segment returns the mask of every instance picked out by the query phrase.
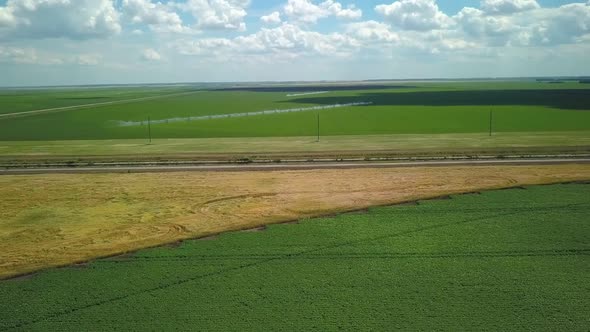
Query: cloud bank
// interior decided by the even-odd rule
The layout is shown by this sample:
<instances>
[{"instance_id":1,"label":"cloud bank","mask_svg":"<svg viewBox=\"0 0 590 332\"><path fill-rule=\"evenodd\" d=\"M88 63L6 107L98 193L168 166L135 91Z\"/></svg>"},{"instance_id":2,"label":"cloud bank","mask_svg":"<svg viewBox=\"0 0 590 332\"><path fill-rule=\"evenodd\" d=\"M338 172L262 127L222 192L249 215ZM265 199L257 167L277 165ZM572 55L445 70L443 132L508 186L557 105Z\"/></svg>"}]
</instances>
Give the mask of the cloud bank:
<instances>
[{"instance_id":1,"label":"cloud bank","mask_svg":"<svg viewBox=\"0 0 590 332\"><path fill-rule=\"evenodd\" d=\"M387 1L369 6L358 0L273 0L264 8L264 3L247 0L20 0L8 0L0 9L0 64L59 66L73 65L96 66L132 72L141 71L143 65L134 60L139 58L147 62L159 62L165 58L174 72L169 79L186 79L188 67L198 80L216 79L211 64L227 63L226 67L216 67L226 80L233 71L237 80L245 78L279 78L279 74L296 78L314 69L310 79L322 74L333 78L352 74L341 68L345 63L374 77L379 71L376 66L385 64L393 69L388 75L411 75L410 68L420 77L428 67L434 73L446 73L449 64L457 66L457 76L471 76L482 63L502 63L504 67L526 70L516 64L529 63L548 64L557 71L558 67L549 62L570 57L572 63L562 67L568 73L577 69L583 74L585 62L581 56L590 50L590 2L571 2L557 7L543 7L535 0L484 0L454 12L449 11L443 0L407 0ZM283 68L276 76L259 73L270 68ZM395 64L405 59L407 66ZM480 67L481 75L490 74ZM320 65L333 68L323 70Z\"/></svg>"}]
</instances>

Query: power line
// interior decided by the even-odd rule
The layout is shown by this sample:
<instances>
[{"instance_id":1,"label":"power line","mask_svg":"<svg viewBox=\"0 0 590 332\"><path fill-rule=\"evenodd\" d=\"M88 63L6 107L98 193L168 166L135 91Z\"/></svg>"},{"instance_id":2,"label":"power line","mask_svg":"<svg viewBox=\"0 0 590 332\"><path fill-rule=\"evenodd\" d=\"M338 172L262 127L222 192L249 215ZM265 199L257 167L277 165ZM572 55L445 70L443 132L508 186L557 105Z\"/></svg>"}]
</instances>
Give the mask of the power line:
<instances>
[{"instance_id":1,"label":"power line","mask_svg":"<svg viewBox=\"0 0 590 332\"><path fill-rule=\"evenodd\" d=\"M490 109L489 116L489 135L491 138L493 131L493 111L494 110Z\"/></svg>"},{"instance_id":2,"label":"power line","mask_svg":"<svg viewBox=\"0 0 590 332\"><path fill-rule=\"evenodd\" d=\"M317 142L320 142L320 115L318 111L317 116Z\"/></svg>"},{"instance_id":3,"label":"power line","mask_svg":"<svg viewBox=\"0 0 590 332\"><path fill-rule=\"evenodd\" d=\"M151 131L151 120L149 115L148 117L148 130L149 144L153 143L152 142Z\"/></svg>"}]
</instances>

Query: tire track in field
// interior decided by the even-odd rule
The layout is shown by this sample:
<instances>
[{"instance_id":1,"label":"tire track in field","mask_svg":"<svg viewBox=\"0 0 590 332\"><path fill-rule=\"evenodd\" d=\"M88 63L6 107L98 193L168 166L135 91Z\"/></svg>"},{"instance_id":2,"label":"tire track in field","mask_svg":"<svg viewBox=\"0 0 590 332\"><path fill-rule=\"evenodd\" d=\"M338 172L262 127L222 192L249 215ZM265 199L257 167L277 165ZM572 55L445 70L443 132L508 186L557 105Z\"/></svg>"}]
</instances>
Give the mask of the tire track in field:
<instances>
[{"instance_id":1,"label":"tire track in field","mask_svg":"<svg viewBox=\"0 0 590 332\"><path fill-rule=\"evenodd\" d=\"M344 242L304 251L293 254L285 254L286 257L297 256L329 249L339 248L353 245L366 243L396 237L408 235L441 228L476 222L508 216L515 215L523 212L520 208L515 211L499 213L492 215L477 217L454 222L421 227L416 229L399 232L375 237L356 240L352 240ZM547 210L552 209L566 209L586 204L588 203L575 203L564 205L544 208ZM542 210L544 209L537 209L534 211Z\"/></svg>"},{"instance_id":2,"label":"tire track in field","mask_svg":"<svg viewBox=\"0 0 590 332\"><path fill-rule=\"evenodd\" d=\"M385 239L399 237L452 226L478 222L507 216L516 215L523 211L519 211L504 212L486 216L466 219L454 222L439 224L421 227L415 229L356 240L352 240L301 251L289 254L285 254L227 268L191 277L146 289L140 290L98 301L81 306L67 309L29 321L8 326L3 329L8 330L18 329L55 318L58 318L103 305L128 299L135 296L167 289L173 287L183 285L191 282L225 274L228 273L241 270L279 260L287 259L325 250L344 247L352 245L371 242ZM586 204L588 203L576 203L550 207L546 209L566 209Z\"/></svg>"},{"instance_id":3,"label":"tire track in field","mask_svg":"<svg viewBox=\"0 0 590 332\"><path fill-rule=\"evenodd\" d=\"M229 201L236 200L252 198L261 198L277 196L279 194L277 193L255 193L251 194L247 194L231 196L222 197L214 199L209 200L202 203L200 204L204 205L207 205L216 203Z\"/></svg>"},{"instance_id":4,"label":"tire track in field","mask_svg":"<svg viewBox=\"0 0 590 332\"><path fill-rule=\"evenodd\" d=\"M457 252L430 253L410 252L393 253L395 252L367 253L329 254L304 256L304 255L292 257L289 259L310 260L332 260L393 259L435 259L458 258L493 258L498 257L502 258L517 257L550 257L579 256L590 255L590 249L549 249L547 250L533 250L489 251ZM275 255L271 254L261 255L246 255L206 255L198 256L184 255L149 257L131 257L127 259L115 260L116 263L129 263L134 261L149 262L166 262L201 261L238 260L242 261L246 260L258 260L272 258L282 258L282 255Z\"/></svg>"}]
</instances>

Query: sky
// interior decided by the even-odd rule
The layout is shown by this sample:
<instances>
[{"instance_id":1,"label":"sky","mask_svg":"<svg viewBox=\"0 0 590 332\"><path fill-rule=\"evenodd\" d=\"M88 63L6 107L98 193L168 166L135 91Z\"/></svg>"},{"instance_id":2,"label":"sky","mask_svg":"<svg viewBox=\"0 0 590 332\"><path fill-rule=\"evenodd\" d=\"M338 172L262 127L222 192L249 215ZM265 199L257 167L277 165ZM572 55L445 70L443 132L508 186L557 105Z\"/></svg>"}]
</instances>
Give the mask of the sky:
<instances>
[{"instance_id":1,"label":"sky","mask_svg":"<svg viewBox=\"0 0 590 332\"><path fill-rule=\"evenodd\" d=\"M19 86L204 82L283 81L507 77L568 76L590 75L590 0L567 1L557 0L229 0L0 0L0 86Z\"/></svg>"}]
</instances>

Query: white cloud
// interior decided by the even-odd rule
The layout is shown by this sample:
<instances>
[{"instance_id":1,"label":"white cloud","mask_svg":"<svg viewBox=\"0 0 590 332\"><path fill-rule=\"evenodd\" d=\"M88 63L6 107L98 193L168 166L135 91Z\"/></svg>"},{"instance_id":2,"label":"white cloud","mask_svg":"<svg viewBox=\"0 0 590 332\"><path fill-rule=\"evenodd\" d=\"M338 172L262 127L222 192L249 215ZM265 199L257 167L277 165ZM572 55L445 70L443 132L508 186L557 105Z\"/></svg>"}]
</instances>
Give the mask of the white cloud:
<instances>
[{"instance_id":1,"label":"white cloud","mask_svg":"<svg viewBox=\"0 0 590 332\"><path fill-rule=\"evenodd\" d=\"M508 15L501 15L489 14L484 11L473 8L465 8L454 17L461 30L466 33L466 38L476 38L492 46L512 46L555 45L573 43L583 40L586 35L590 34L590 4L574 3L555 8L544 8L532 9L525 12L519 12Z\"/></svg>"},{"instance_id":2,"label":"white cloud","mask_svg":"<svg viewBox=\"0 0 590 332\"><path fill-rule=\"evenodd\" d=\"M465 33L472 37L479 38L485 38L499 40L501 44L512 34L518 32L520 27L512 18L504 16L488 16L483 10L467 7L461 10L455 17L456 22L458 23Z\"/></svg>"},{"instance_id":3,"label":"white cloud","mask_svg":"<svg viewBox=\"0 0 590 332\"><path fill-rule=\"evenodd\" d=\"M80 65L98 65L102 59L102 56L98 54L80 54L75 57L75 62Z\"/></svg>"},{"instance_id":4,"label":"white cloud","mask_svg":"<svg viewBox=\"0 0 590 332\"><path fill-rule=\"evenodd\" d=\"M343 8L341 4L332 0L328 0L320 4L320 6L326 9L330 14L339 18L348 19L355 20L353 19L358 19L362 17L362 10L358 9L353 5L352 5L347 8Z\"/></svg>"},{"instance_id":5,"label":"white cloud","mask_svg":"<svg viewBox=\"0 0 590 332\"><path fill-rule=\"evenodd\" d=\"M0 28L12 27L16 26L16 19L13 14L13 9L8 7L0 7Z\"/></svg>"},{"instance_id":6,"label":"white cloud","mask_svg":"<svg viewBox=\"0 0 590 332\"><path fill-rule=\"evenodd\" d=\"M246 10L250 3L250 0L189 0L185 3L175 3L172 5L190 13L197 21L196 26L201 29L236 30L245 31L246 25L243 20L248 15Z\"/></svg>"},{"instance_id":7,"label":"white cloud","mask_svg":"<svg viewBox=\"0 0 590 332\"><path fill-rule=\"evenodd\" d=\"M17 64L40 65L59 65L64 63L64 60L51 54L40 54L36 49L29 47L21 48L23 47L6 47L0 46L0 62L13 63Z\"/></svg>"},{"instance_id":8,"label":"white cloud","mask_svg":"<svg viewBox=\"0 0 590 332\"><path fill-rule=\"evenodd\" d=\"M294 52L303 54L307 53L325 55L333 55L335 56L342 55L355 46L354 39L339 33L324 34L317 32L304 30L299 26L291 24L283 24L282 26L272 29L263 29L255 34L251 35L249 39L241 37L236 38L237 43L245 46L254 39L258 44L263 45L265 50L289 50Z\"/></svg>"},{"instance_id":9,"label":"white cloud","mask_svg":"<svg viewBox=\"0 0 590 332\"><path fill-rule=\"evenodd\" d=\"M574 3L551 9L541 9L531 12L524 13L513 18L526 27L524 30L529 37L529 43L535 45L552 45L572 43L581 38L590 34L590 3Z\"/></svg>"},{"instance_id":10,"label":"white cloud","mask_svg":"<svg viewBox=\"0 0 590 332\"><path fill-rule=\"evenodd\" d=\"M422 41L418 44L414 44L413 46L431 54L450 53L455 53L471 49L485 48L484 46L474 41L469 40L458 34L454 31L442 30L435 30L424 34L420 37L411 35L407 36L404 36L404 42L409 45L416 41Z\"/></svg>"},{"instance_id":11,"label":"white cloud","mask_svg":"<svg viewBox=\"0 0 590 332\"><path fill-rule=\"evenodd\" d=\"M391 30L389 25L382 23L374 21L366 21L364 22L352 23L347 25L346 30L347 34L351 35L355 37L360 40L369 41L375 41L390 42L399 41L399 36Z\"/></svg>"},{"instance_id":12,"label":"white cloud","mask_svg":"<svg viewBox=\"0 0 590 332\"><path fill-rule=\"evenodd\" d=\"M292 22L300 22L306 24L315 24L320 19L333 16L344 19L357 19L362 17L362 11L353 6L344 9L341 4L332 0L327 0L317 5L310 0L288 0L287 4L283 7L284 12Z\"/></svg>"},{"instance_id":13,"label":"white cloud","mask_svg":"<svg viewBox=\"0 0 590 332\"><path fill-rule=\"evenodd\" d=\"M150 48L144 50L141 55L141 58L146 61L158 61L162 60L162 59L161 55L155 50Z\"/></svg>"},{"instance_id":14,"label":"white cloud","mask_svg":"<svg viewBox=\"0 0 590 332\"><path fill-rule=\"evenodd\" d=\"M39 65L62 65L69 64L90 66L91 65L98 65L102 59L102 56L98 54L82 53L77 55L63 54L58 54L51 52L49 52L30 47L6 47L0 46L0 62L16 64Z\"/></svg>"},{"instance_id":15,"label":"white cloud","mask_svg":"<svg viewBox=\"0 0 590 332\"><path fill-rule=\"evenodd\" d=\"M274 12L268 15L262 16L260 19L263 23L268 24L277 24L281 23L282 19L281 21L280 13L277 11Z\"/></svg>"},{"instance_id":16,"label":"white cloud","mask_svg":"<svg viewBox=\"0 0 590 332\"><path fill-rule=\"evenodd\" d=\"M376 12L381 15L389 22L394 25L403 29L421 31L446 28L452 24L452 20L444 13L440 10L435 0L400 0L388 5L383 4L375 7Z\"/></svg>"},{"instance_id":17,"label":"white cloud","mask_svg":"<svg viewBox=\"0 0 590 332\"><path fill-rule=\"evenodd\" d=\"M481 7L486 13L497 14L510 14L518 12L526 11L540 8L540 7L536 0L481 0Z\"/></svg>"},{"instance_id":18,"label":"white cloud","mask_svg":"<svg viewBox=\"0 0 590 332\"><path fill-rule=\"evenodd\" d=\"M112 0L8 0L5 7L0 7L0 37L11 38L62 38L79 39L102 38L111 36L120 32L119 15L115 8Z\"/></svg>"},{"instance_id":19,"label":"white cloud","mask_svg":"<svg viewBox=\"0 0 590 332\"><path fill-rule=\"evenodd\" d=\"M190 28L183 26L182 20L172 7L161 3L154 3L150 0L123 0L122 6L122 10L126 17L134 24L148 24L152 30L159 32L174 32L178 33L187 32L191 32Z\"/></svg>"},{"instance_id":20,"label":"white cloud","mask_svg":"<svg viewBox=\"0 0 590 332\"><path fill-rule=\"evenodd\" d=\"M382 0L383 4L375 7L377 18L368 21L336 22L336 19L349 20L362 18L362 10L345 5L353 0L283 0L282 7L267 6L262 17L248 16L249 0L0 0L0 73L0 83L27 77L18 73L28 71L36 73L46 70L72 77L65 67L120 80L191 80L197 72L204 80L267 79L330 79L336 76L343 79L387 75L383 68L392 67L392 75L403 73L407 76L478 76L480 72L492 75L524 75L530 67L532 75L548 66L557 73L574 73L585 70L585 56L590 50L590 0L582 0L558 7L539 7L535 0L473 0L476 8L465 7L451 18L441 11L435 0ZM103 41L88 41L84 39L109 37L120 32L119 15L125 24L126 32L120 39L111 39L106 49ZM260 30L244 33L246 22L259 19L264 25ZM67 38L72 40L31 40L31 38ZM317 21L323 23L320 30L312 28ZM175 33L163 36L159 32ZM31 80L40 79L33 74Z\"/></svg>"},{"instance_id":21,"label":"white cloud","mask_svg":"<svg viewBox=\"0 0 590 332\"><path fill-rule=\"evenodd\" d=\"M241 61L248 58L252 58L261 61L284 58L285 59L315 55L340 57L347 56L354 52L360 45L354 38L338 33L324 34L317 32L304 30L300 27L293 24L285 23L278 27L270 29L264 28L256 33L231 39L223 38L208 38L191 41L178 42L173 46L183 55L195 55L213 58L217 61L226 61L230 59L234 61Z\"/></svg>"},{"instance_id":22,"label":"white cloud","mask_svg":"<svg viewBox=\"0 0 590 332\"><path fill-rule=\"evenodd\" d=\"M39 59L36 50L30 48L24 49L26 48L6 47L0 46L0 62L17 63L28 63L26 64L36 63Z\"/></svg>"},{"instance_id":23,"label":"white cloud","mask_svg":"<svg viewBox=\"0 0 590 332\"><path fill-rule=\"evenodd\" d=\"M288 0L288 3L285 5L284 10L285 14L293 21L298 21L308 23L316 23L320 19L328 16L327 12L320 7L314 4L308 0Z\"/></svg>"},{"instance_id":24,"label":"white cloud","mask_svg":"<svg viewBox=\"0 0 590 332\"><path fill-rule=\"evenodd\" d=\"M169 46L175 49L179 54L184 55L210 57L214 57L228 54L233 44L232 40L227 38L202 38L204 39L190 40L184 40L184 39L171 42Z\"/></svg>"}]
</instances>

